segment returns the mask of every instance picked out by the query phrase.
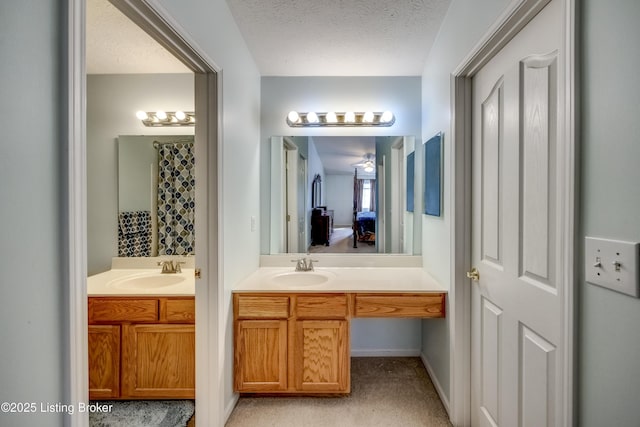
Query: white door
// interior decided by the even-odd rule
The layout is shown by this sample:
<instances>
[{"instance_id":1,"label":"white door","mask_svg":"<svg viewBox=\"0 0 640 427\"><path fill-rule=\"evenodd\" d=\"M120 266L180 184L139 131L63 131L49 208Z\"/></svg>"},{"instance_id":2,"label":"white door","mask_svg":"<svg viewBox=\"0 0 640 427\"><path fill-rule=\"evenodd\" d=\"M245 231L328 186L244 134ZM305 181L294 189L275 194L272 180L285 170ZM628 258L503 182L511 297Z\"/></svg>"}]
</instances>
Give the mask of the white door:
<instances>
[{"instance_id":1,"label":"white door","mask_svg":"<svg viewBox=\"0 0 640 427\"><path fill-rule=\"evenodd\" d=\"M558 189L562 174L562 116L559 112L564 101L561 69L563 14L561 1L552 1L473 77L472 184L472 265L479 270L479 280L472 282L472 426L537 427L562 425L564 340L563 333L563 266L560 259L563 230L561 193Z\"/></svg>"},{"instance_id":2,"label":"white door","mask_svg":"<svg viewBox=\"0 0 640 427\"><path fill-rule=\"evenodd\" d=\"M307 183L306 160L303 156L299 155L298 159L297 178L297 211L298 227L297 231L298 239L298 252L306 252L308 248L307 236L306 231L307 227L306 212L306 187Z\"/></svg>"},{"instance_id":3,"label":"white door","mask_svg":"<svg viewBox=\"0 0 640 427\"><path fill-rule=\"evenodd\" d=\"M298 182L299 178L299 167L298 163L299 158L297 149L288 149L284 148L286 169L285 188L286 213L285 218L286 241L287 243L286 252L291 253L297 253L301 251L299 244L299 235L298 200L300 183Z\"/></svg>"},{"instance_id":4,"label":"white door","mask_svg":"<svg viewBox=\"0 0 640 427\"><path fill-rule=\"evenodd\" d=\"M376 224L377 228L376 233L376 240L377 252L382 253L386 253L386 238L387 228L386 221L387 205L386 207L387 199L386 172L386 157L382 155L382 160L379 166L377 167L378 171L376 182L378 193L377 210L376 214L377 218Z\"/></svg>"}]
</instances>

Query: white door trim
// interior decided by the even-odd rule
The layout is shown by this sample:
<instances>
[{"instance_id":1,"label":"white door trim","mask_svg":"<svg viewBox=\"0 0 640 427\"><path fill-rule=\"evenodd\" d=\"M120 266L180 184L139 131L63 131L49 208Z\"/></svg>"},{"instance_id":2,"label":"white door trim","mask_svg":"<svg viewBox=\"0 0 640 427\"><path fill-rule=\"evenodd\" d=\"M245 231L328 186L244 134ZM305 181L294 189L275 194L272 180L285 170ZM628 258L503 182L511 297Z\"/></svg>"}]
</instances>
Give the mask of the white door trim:
<instances>
[{"instance_id":1,"label":"white door trim","mask_svg":"<svg viewBox=\"0 0 640 427\"><path fill-rule=\"evenodd\" d=\"M197 45L188 34L169 14L156 3L148 0L110 0L113 4L195 73L195 105L198 115L196 138L196 157L206 167L195 168L201 191L197 191L196 198L201 197L202 203L196 202L198 235L207 236L196 257L196 265L202 269L202 278L196 287L196 364L197 368L196 391L196 415L198 425L223 425L225 413L223 406L223 384L221 378L225 363L220 342L225 324L221 307L222 295L222 266L219 262L220 249L222 245L220 200L222 196L220 182L222 150L220 124L221 120L221 70ZM70 403L88 402L88 365L86 257L87 245L86 210L87 203L86 186L86 93L85 49L86 0L68 0L68 92L67 131L69 140L68 151L69 268L68 356L67 361L68 395ZM88 426L88 413L75 412L67 415L66 425L82 427Z\"/></svg>"},{"instance_id":2,"label":"white door trim","mask_svg":"<svg viewBox=\"0 0 640 427\"><path fill-rule=\"evenodd\" d=\"M550 0L514 0L479 42L454 71L451 76L452 152L450 165L452 172L451 186L452 202L451 255L450 324L451 383L450 402L450 417L455 426L468 426L471 422L471 295L469 280L465 274L471 266L471 80L474 74L507 44ZM574 395L575 323L576 237L577 219L576 215L577 195L576 112L575 108L576 92L576 0L556 0L564 3L564 73L561 77L565 80L564 110L559 113L564 116L565 156L564 175L560 190L566 195L563 210L563 248L561 256L565 269L561 290L565 296L564 342L565 352L562 398L563 426L574 426Z\"/></svg>"}]
</instances>

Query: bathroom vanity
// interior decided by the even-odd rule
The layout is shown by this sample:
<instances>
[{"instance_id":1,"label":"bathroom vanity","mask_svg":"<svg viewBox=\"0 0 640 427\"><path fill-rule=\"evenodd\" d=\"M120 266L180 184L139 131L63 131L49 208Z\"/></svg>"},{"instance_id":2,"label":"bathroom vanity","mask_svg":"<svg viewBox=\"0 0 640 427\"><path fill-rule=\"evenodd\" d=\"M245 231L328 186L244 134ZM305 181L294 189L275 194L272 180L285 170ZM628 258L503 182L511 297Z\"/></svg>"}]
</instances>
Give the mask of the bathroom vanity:
<instances>
[{"instance_id":1,"label":"bathroom vanity","mask_svg":"<svg viewBox=\"0 0 640 427\"><path fill-rule=\"evenodd\" d=\"M195 399L195 307L193 269L187 269L181 274L162 274L156 269L116 269L88 278L88 331L89 398L93 400L110 399Z\"/></svg>"},{"instance_id":2,"label":"bathroom vanity","mask_svg":"<svg viewBox=\"0 0 640 427\"><path fill-rule=\"evenodd\" d=\"M234 324L234 390L241 393L294 394L345 394L350 392L350 319L355 318L441 318L445 316L445 291L420 268L330 268L308 272L294 272L290 269L262 268L235 288L233 298Z\"/></svg>"}]
</instances>

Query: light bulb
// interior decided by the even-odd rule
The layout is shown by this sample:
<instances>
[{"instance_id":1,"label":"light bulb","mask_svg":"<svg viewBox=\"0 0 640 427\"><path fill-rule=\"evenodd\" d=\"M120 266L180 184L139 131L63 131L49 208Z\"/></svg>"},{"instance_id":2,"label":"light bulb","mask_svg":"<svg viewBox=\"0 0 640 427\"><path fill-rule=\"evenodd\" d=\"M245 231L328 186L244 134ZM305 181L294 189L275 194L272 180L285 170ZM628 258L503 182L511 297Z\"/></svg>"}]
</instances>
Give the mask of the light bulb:
<instances>
[{"instance_id":1,"label":"light bulb","mask_svg":"<svg viewBox=\"0 0 640 427\"><path fill-rule=\"evenodd\" d=\"M355 113L353 112L346 112L345 115L345 119L344 119L346 123L354 123L355 121Z\"/></svg>"},{"instance_id":2,"label":"light bulb","mask_svg":"<svg viewBox=\"0 0 640 427\"><path fill-rule=\"evenodd\" d=\"M328 112L325 117L327 123L337 123L337 117L335 113L336 112Z\"/></svg>"},{"instance_id":3,"label":"light bulb","mask_svg":"<svg viewBox=\"0 0 640 427\"><path fill-rule=\"evenodd\" d=\"M318 117L316 113L314 112L308 112L306 118L307 116L307 122L310 123L318 123Z\"/></svg>"},{"instance_id":4,"label":"light bulb","mask_svg":"<svg viewBox=\"0 0 640 427\"><path fill-rule=\"evenodd\" d=\"M148 119L148 115L146 112L142 111L137 111L136 113L136 117L140 120L146 120Z\"/></svg>"},{"instance_id":5,"label":"light bulb","mask_svg":"<svg viewBox=\"0 0 640 427\"><path fill-rule=\"evenodd\" d=\"M369 166L365 166L364 169L365 172L371 172L375 169L372 166L368 165Z\"/></svg>"},{"instance_id":6,"label":"light bulb","mask_svg":"<svg viewBox=\"0 0 640 427\"><path fill-rule=\"evenodd\" d=\"M176 111L175 116L176 119L180 121L184 121L186 117L186 114L182 111Z\"/></svg>"},{"instance_id":7,"label":"light bulb","mask_svg":"<svg viewBox=\"0 0 640 427\"><path fill-rule=\"evenodd\" d=\"M363 121L369 123L373 122L374 116L373 112L368 111L368 112L365 113L363 117Z\"/></svg>"},{"instance_id":8,"label":"light bulb","mask_svg":"<svg viewBox=\"0 0 640 427\"><path fill-rule=\"evenodd\" d=\"M386 123L390 122L393 118L393 113L390 111L385 111L382 115L380 119L381 122Z\"/></svg>"},{"instance_id":9,"label":"light bulb","mask_svg":"<svg viewBox=\"0 0 640 427\"><path fill-rule=\"evenodd\" d=\"M299 114L295 111L290 111L288 114L288 120L292 123L297 123L299 120Z\"/></svg>"},{"instance_id":10,"label":"light bulb","mask_svg":"<svg viewBox=\"0 0 640 427\"><path fill-rule=\"evenodd\" d=\"M161 111L157 111L155 115L160 120L165 120L167 119L167 115L164 111L160 110Z\"/></svg>"}]
</instances>

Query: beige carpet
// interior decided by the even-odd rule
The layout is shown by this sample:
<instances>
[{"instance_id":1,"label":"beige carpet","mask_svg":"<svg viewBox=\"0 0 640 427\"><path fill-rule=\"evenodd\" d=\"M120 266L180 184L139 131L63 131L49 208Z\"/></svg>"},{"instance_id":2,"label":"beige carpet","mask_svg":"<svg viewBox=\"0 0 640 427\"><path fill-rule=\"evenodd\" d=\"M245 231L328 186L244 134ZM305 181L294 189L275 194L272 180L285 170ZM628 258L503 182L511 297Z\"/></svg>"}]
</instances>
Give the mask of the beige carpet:
<instances>
[{"instance_id":1,"label":"beige carpet","mask_svg":"<svg viewBox=\"0 0 640 427\"><path fill-rule=\"evenodd\" d=\"M416 358L379 358L352 358L352 394L345 397L241 397L225 427L396 427L451 426L446 412L420 359Z\"/></svg>"},{"instance_id":2,"label":"beige carpet","mask_svg":"<svg viewBox=\"0 0 640 427\"><path fill-rule=\"evenodd\" d=\"M330 237L330 246L322 245L309 246L309 253L376 253L376 245L363 242L357 242L357 248L353 248L353 233L352 228L342 227L340 228L334 228L334 230Z\"/></svg>"}]
</instances>

